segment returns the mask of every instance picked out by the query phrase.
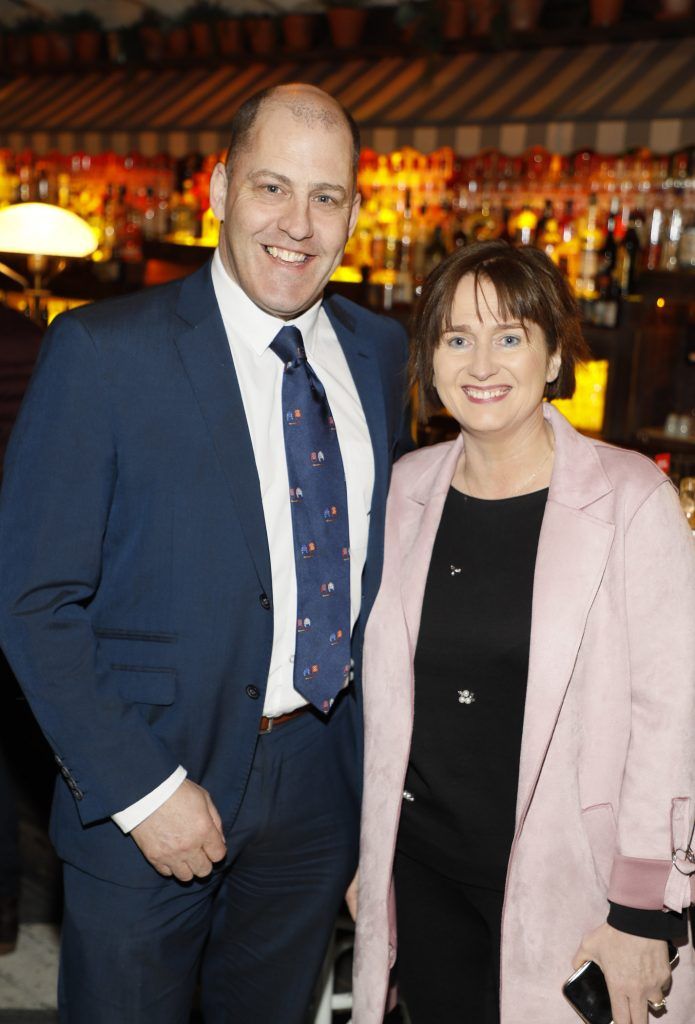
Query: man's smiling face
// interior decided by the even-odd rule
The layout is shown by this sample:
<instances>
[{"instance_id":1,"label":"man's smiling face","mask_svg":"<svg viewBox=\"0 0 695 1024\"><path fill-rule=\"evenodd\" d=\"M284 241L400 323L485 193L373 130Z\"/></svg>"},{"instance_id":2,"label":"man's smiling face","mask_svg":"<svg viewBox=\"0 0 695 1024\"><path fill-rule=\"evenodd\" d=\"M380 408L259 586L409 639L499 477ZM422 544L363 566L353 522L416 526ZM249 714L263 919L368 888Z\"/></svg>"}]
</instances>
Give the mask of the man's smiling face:
<instances>
[{"instance_id":1,"label":"man's smiling face","mask_svg":"<svg viewBox=\"0 0 695 1024\"><path fill-rule=\"evenodd\" d=\"M311 94L299 95L288 100L271 98L261 105L247 145L234 154L230 176L222 164L218 164L211 178L211 203L213 211L222 222L219 249L225 269L256 305L272 315L287 320L294 319L317 300L340 261L357 216L360 201L353 184L351 134L338 109Z\"/></svg>"}]
</instances>

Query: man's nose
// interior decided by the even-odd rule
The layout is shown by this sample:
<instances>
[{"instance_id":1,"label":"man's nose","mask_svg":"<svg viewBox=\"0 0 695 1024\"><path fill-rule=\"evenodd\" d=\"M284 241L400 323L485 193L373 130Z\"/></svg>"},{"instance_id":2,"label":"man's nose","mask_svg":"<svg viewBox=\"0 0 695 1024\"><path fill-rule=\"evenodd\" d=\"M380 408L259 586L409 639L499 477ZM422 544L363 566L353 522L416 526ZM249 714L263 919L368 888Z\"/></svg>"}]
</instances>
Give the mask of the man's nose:
<instances>
[{"instance_id":1,"label":"man's nose","mask_svg":"<svg viewBox=\"0 0 695 1024\"><path fill-rule=\"evenodd\" d=\"M313 234L310 200L304 198L292 196L284 207L281 216L278 221L279 228L296 241L300 241L309 237Z\"/></svg>"}]
</instances>

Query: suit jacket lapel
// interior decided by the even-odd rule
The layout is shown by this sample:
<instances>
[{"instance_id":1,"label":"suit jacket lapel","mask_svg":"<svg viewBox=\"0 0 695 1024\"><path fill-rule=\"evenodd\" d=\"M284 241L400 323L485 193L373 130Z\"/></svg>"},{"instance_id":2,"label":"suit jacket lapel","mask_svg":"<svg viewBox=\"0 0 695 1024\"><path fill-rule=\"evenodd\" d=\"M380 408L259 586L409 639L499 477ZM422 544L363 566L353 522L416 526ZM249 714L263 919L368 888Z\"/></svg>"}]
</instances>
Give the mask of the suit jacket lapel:
<instances>
[{"instance_id":1,"label":"suit jacket lapel","mask_svg":"<svg viewBox=\"0 0 695 1024\"><path fill-rule=\"evenodd\" d=\"M540 773L571 676L588 615L600 583L613 539L614 525L602 519L589 507L610 490L610 483L604 473L593 445L572 430L556 410L549 406L544 412L552 424L556 441L554 470L540 536L534 579L530 654L517 805L517 825L522 824Z\"/></svg>"},{"instance_id":2,"label":"suit jacket lapel","mask_svg":"<svg viewBox=\"0 0 695 1024\"><path fill-rule=\"evenodd\" d=\"M258 473L237 378L226 334L215 296L208 265L185 280L182 286L177 311L182 322L174 340L209 431L217 456L230 488L230 494L250 552L256 566L260 585L266 594L272 595L270 562Z\"/></svg>"}]
</instances>

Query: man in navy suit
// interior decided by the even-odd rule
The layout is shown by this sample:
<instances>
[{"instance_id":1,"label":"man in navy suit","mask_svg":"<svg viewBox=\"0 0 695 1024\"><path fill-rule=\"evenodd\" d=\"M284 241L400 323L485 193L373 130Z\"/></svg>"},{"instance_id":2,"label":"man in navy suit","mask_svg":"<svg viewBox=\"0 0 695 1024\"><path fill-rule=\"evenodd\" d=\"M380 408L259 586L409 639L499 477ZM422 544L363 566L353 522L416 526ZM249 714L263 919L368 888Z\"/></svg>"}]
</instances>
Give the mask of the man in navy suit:
<instances>
[{"instance_id":1,"label":"man in navy suit","mask_svg":"<svg viewBox=\"0 0 695 1024\"><path fill-rule=\"evenodd\" d=\"M361 737L359 666L363 625L378 588L382 560L384 507L392 458L402 436L405 338L398 325L339 298L321 298L357 219L357 128L337 103L312 85L281 86L252 97L234 116L229 160L212 172L211 206L222 222L220 243L211 263L184 281L62 315L49 331L9 449L0 510L0 640L60 766L52 819L52 838L64 863L65 901L59 1004L63 1024L185 1024L199 973L207 1024L302 1024L339 905L356 865ZM349 606L354 680L339 693L328 715L312 707L293 685L297 626L297 583L282 405L284 364L270 347L287 324L300 330L308 362L323 387L342 452L349 524Z\"/></svg>"}]
</instances>

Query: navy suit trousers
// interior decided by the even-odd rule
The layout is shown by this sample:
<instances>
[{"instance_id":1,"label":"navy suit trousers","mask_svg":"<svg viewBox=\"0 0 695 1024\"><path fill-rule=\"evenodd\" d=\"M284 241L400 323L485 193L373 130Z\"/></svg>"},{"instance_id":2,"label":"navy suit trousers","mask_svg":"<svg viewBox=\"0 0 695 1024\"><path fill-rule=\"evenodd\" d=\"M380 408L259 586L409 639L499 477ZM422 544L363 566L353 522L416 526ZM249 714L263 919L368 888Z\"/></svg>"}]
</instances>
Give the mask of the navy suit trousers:
<instances>
[{"instance_id":1,"label":"navy suit trousers","mask_svg":"<svg viewBox=\"0 0 695 1024\"><path fill-rule=\"evenodd\" d=\"M258 739L245 796L228 840L228 857L208 879L183 884L169 879L157 889L134 889L97 879L69 865L65 866L65 912L59 992L60 1024L187 1024L196 983L200 977L205 1024L302 1024L346 888L357 866L359 809L355 740L356 703L351 694L344 695L328 720L311 710Z\"/></svg>"}]
</instances>

